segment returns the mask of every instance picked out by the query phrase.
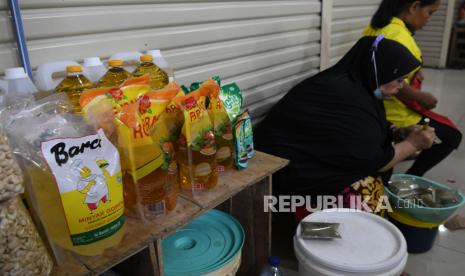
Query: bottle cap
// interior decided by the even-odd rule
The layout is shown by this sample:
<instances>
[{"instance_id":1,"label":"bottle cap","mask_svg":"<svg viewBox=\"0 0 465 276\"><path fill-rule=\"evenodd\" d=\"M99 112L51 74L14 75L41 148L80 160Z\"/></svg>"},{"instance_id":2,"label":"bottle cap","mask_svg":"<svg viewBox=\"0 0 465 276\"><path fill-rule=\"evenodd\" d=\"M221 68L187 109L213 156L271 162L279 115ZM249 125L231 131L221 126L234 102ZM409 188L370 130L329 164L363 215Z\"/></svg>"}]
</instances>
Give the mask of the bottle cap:
<instances>
[{"instance_id":1,"label":"bottle cap","mask_svg":"<svg viewBox=\"0 0 465 276\"><path fill-rule=\"evenodd\" d=\"M115 60L109 60L108 63L110 67L116 67L121 66L123 65L123 61L118 59L113 59Z\"/></svg>"},{"instance_id":2,"label":"bottle cap","mask_svg":"<svg viewBox=\"0 0 465 276\"><path fill-rule=\"evenodd\" d=\"M269 256L268 258L268 262L270 266L272 266L276 267L280 265L280 258L276 256Z\"/></svg>"},{"instance_id":3,"label":"bottle cap","mask_svg":"<svg viewBox=\"0 0 465 276\"><path fill-rule=\"evenodd\" d=\"M84 66L87 67L94 66L98 66L102 65L102 63L99 57L88 57L84 59Z\"/></svg>"},{"instance_id":4,"label":"bottle cap","mask_svg":"<svg viewBox=\"0 0 465 276\"><path fill-rule=\"evenodd\" d=\"M77 65L73 65L71 66L67 66L66 68L67 72L71 72L69 73L76 72L82 72L81 67L82 66Z\"/></svg>"},{"instance_id":5,"label":"bottle cap","mask_svg":"<svg viewBox=\"0 0 465 276\"><path fill-rule=\"evenodd\" d=\"M5 71L5 75L4 79L6 80L11 79L16 79L28 77L23 67L16 67L12 68L7 68Z\"/></svg>"},{"instance_id":6,"label":"bottle cap","mask_svg":"<svg viewBox=\"0 0 465 276\"><path fill-rule=\"evenodd\" d=\"M149 62L153 61L153 57L150 55L143 55L140 57L140 61L145 62Z\"/></svg>"}]
</instances>

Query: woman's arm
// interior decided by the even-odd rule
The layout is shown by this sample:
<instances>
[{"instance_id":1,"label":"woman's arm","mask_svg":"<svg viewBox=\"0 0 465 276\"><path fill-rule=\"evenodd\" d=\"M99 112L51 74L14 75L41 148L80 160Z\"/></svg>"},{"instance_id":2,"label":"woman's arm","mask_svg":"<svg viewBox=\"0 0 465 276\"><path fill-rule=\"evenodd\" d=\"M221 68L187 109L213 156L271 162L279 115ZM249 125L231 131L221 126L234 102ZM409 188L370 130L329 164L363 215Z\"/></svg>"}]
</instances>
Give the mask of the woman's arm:
<instances>
[{"instance_id":1,"label":"woman's arm","mask_svg":"<svg viewBox=\"0 0 465 276\"><path fill-rule=\"evenodd\" d=\"M425 129L421 128L412 131L408 137L403 141L393 146L395 151L393 159L387 164L378 171L384 172L389 170L402 161L416 152L416 151L426 149L431 147L433 143L435 135L433 128L429 127Z\"/></svg>"},{"instance_id":2,"label":"woman's arm","mask_svg":"<svg viewBox=\"0 0 465 276\"><path fill-rule=\"evenodd\" d=\"M417 90L406 83L405 82L403 87L396 96L397 97L402 100L415 100L425 108L429 110L435 108L437 104L438 101L436 97L430 93Z\"/></svg>"}]
</instances>

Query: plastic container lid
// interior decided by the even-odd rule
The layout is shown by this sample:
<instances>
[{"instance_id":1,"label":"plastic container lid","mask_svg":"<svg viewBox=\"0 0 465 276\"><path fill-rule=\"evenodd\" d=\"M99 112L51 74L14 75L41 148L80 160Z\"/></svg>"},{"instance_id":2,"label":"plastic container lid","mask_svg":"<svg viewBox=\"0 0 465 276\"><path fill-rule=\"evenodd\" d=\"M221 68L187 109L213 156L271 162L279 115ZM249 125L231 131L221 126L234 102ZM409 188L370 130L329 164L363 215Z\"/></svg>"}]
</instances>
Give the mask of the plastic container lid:
<instances>
[{"instance_id":1,"label":"plastic container lid","mask_svg":"<svg viewBox=\"0 0 465 276\"><path fill-rule=\"evenodd\" d=\"M80 72L82 71L81 66L77 65L70 65L72 66L67 66L66 68L67 72Z\"/></svg>"},{"instance_id":2,"label":"plastic container lid","mask_svg":"<svg viewBox=\"0 0 465 276\"><path fill-rule=\"evenodd\" d=\"M120 60L116 59L114 60L109 60L108 62L109 66L114 67L122 66L123 64L123 60Z\"/></svg>"},{"instance_id":3,"label":"plastic container lid","mask_svg":"<svg viewBox=\"0 0 465 276\"><path fill-rule=\"evenodd\" d=\"M149 62L153 61L153 56L149 55L144 55L140 56L140 61L145 62Z\"/></svg>"},{"instance_id":4,"label":"plastic container lid","mask_svg":"<svg viewBox=\"0 0 465 276\"><path fill-rule=\"evenodd\" d=\"M240 253L244 240L244 232L239 222L229 215L223 212L216 210L210 210L187 226L177 230L174 234L163 240L163 251L164 269L165 275L201 275L218 270L225 266L235 258Z\"/></svg>"},{"instance_id":5,"label":"plastic container lid","mask_svg":"<svg viewBox=\"0 0 465 276\"><path fill-rule=\"evenodd\" d=\"M306 259L310 259L312 262L337 271L349 273L374 274L389 270L399 265L407 255L406 241L401 232L391 223L387 220L375 215L364 212L346 209L330 209L314 213L306 217L303 221L326 222L340 223L339 232L342 237L341 239L325 240L303 240L300 234L300 224L297 229L295 243L296 248Z\"/></svg>"},{"instance_id":6,"label":"plastic container lid","mask_svg":"<svg viewBox=\"0 0 465 276\"><path fill-rule=\"evenodd\" d=\"M18 79L28 77L23 67L16 67L12 68L9 68L5 69L5 75L4 79L7 80L14 79Z\"/></svg>"},{"instance_id":7,"label":"plastic container lid","mask_svg":"<svg viewBox=\"0 0 465 276\"><path fill-rule=\"evenodd\" d=\"M403 212L398 209L394 209L394 212L392 212L388 213L389 217L403 224L414 227L421 228L425 228L430 229L439 227L442 224L446 222L427 222L416 219L413 217Z\"/></svg>"},{"instance_id":8,"label":"plastic container lid","mask_svg":"<svg viewBox=\"0 0 465 276\"><path fill-rule=\"evenodd\" d=\"M84 65L85 67L98 66L103 65L99 57L88 57L84 59Z\"/></svg>"}]
</instances>

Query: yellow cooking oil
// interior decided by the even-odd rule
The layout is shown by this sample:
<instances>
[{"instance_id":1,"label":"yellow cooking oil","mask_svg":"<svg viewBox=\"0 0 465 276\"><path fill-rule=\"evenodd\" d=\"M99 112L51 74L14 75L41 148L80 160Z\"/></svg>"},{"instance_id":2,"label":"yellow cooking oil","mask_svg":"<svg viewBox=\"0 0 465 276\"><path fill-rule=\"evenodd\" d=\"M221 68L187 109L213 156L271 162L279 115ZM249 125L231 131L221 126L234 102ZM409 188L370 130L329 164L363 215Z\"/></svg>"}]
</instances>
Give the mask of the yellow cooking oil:
<instances>
[{"instance_id":1,"label":"yellow cooking oil","mask_svg":"<svg viewBox=\"0 0 465 276\"><path fill-rule=\"evenodd\" d=\"M110 87L117 86L121 85L124 81L131 77L131 73L130 73L123 68L123 61L121 60L110 60L109 59L108 64L110 68L102 77L99 81L98 86L101 87Z\"/></svg>"},{"instance_id":2,"label":"yellow cooking oil","mask_svg":"<svg viewBox=\"0 0 465 276\"><path fill-rule=\"evenodd\" d=\"M216 157L217 163L219 170L219 172L226 171L232 168L233 164L233 149L234 151L233 139L231 131L230 131L228 132L227 132L221 136L215 136L215 140L217 147Z\"/></svg>"},{"instance_id":3,"label":"yellow cooking oil","mask_svg":"<svg viewBox=\"0 0 465 276\"><path fill-rule=\"evenodd\" d=\"M199 190L212 189L216 186L218 181L217 164L216 156L215 155L216 151L214 147L205 147L199 151L194 149L190 146L178 142L178 152L176 153L176 157L179 167L179 186L184 190Z\"/></svg>"},{"instance_id":4,"label":"yellow cooking oil","mask_svg":"<svg viewBox=\"0 0 465 276\"><path fill-rule=\"evenodd\" d=\"M28 194L32 194L35 200L33 206L40 218L44 228L50 241L60 247L84 256L93 256L102 254L104 250L110 247L117 246L123 238L125 231L124 225L114 234L104 239L85 245L73 245L71 240L67 222L64 211L60 195L54 179L53 175L49 169L44 169L31 165L27 169L30 177L31 185L27 185L32 190L27 190Z\"/></svg>"},{"instance_id":5,"label":"yellow cooking oil","mask_svg":"<svg viewBox=\"0 0 465 276\"><path fill-rule=\"evenodd\" d=\"M84 90L89 89L94 87L93 83L83 75L81 66L67 66L66 71L67 69L67 75L59 85L55 88L55 92L59 93L60 92L64 92L68 96L70 100L72 105L72 109L73 113L78 114L82 114L81 107L79 101L81 94Z\"/></svg>"},{"instance_id":6,"label":"yellow cooking oil","mask_svg":"<svg viewBox=\"0 0 465 276\"><path fill-rule=\"evenodd\" d=\"M139 77L149 73L150 79L150 87L153 89L160 89L167 85L169 81L169 78L166 72L165 72L153 63L153 56L149 55L142 55L140 58L141 64L137 67L133 73L133 77Z\"/></svg>"}]
</instances>

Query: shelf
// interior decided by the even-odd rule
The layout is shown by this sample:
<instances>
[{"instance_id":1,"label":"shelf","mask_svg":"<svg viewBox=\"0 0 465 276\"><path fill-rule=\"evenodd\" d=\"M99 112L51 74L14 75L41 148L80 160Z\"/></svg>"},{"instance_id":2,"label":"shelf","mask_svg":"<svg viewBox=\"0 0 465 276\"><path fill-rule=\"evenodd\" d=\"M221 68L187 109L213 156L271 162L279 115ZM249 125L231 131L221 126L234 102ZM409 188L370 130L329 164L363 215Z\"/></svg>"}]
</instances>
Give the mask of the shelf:
<instances>
[{"instance_id":1,"label":"shelf","mask_svg":"<svg viewBox=\"0 0 465 276\"><path fill-rule=\"evenodd\" d=\"M194 202L203 208L213 208L215 207L244 189L256 183L284 167L288 164L287 160L264 153L260 152L255 152L255 157L251 160L247 169L240 171L235 170L219 178L218 185L212 190L197 194L194 196L189 192L182 192L181 196Z\"/></svg>"},{"instance_id":2,"label":"shelf","mask_svg":"<svg viewBox=\"0 0 465 276\"><path fill-rule=\"evenodd\" d=\"M157 260L152 260L153 264L159 262L160 267L152 267L154 271L162 271L162 267L161 252L154 252L154 244L158 244L158 251L162 250L158 242L180 228L186 225L199 216L249 187L269 177L275 172L287 165L288 161L284 159L260 152L256 152L255 156L251 161L248 168L242 171L233 171L221 176L219 180L218 186L214 189L199 195L192 197L186 194L180 194L176 208L165 217L161 217L150 224L143 224L139 219L128 217L126 218L125 229L126 234L118 246L105 250L102 255L92 257L78 256L67 261L64 265L54 268L52 275L81 275L100 274L142 251L147 250L152 256L156 256Z\"/></svg>"}]
</instances>

